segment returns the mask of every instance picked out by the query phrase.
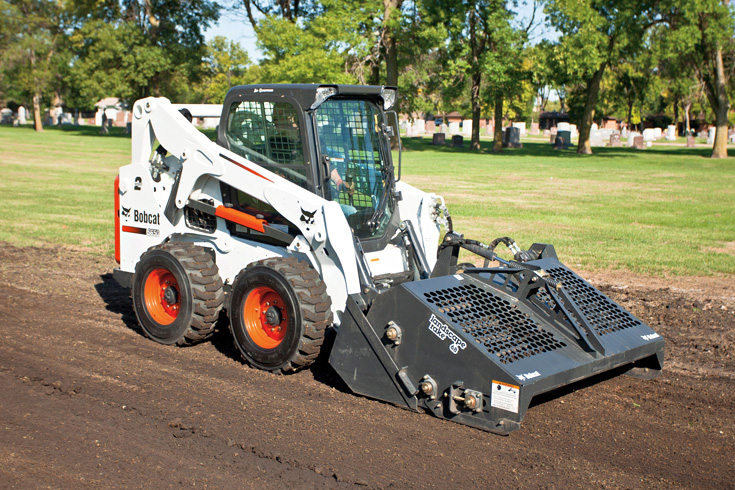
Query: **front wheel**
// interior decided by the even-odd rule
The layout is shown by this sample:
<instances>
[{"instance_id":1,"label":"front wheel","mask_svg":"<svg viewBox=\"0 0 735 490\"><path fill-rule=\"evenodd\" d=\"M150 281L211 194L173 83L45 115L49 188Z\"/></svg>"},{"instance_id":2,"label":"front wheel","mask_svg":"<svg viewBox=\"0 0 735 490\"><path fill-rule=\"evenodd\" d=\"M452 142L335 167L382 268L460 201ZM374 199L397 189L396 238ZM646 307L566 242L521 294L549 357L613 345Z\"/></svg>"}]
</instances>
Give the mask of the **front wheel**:
<instances>
[{"instance_id":1,"label":"front wheel","mask_svg":"<svg viewBox=\"0 0 735 490\"><path fill-rule=\"evenodd\" d=\"M206 339L213 333L215 322L223 305L224 299L223 285L212 257L205 248L189 243L179 243L173 242L152 247L142 255L136 267L132 290L133 304L140 326L148 337L162 344L190 345Z\"/></svg>"},{"instance_id":2,"label":"front wheel","mask_svg":"<svg viewBox=\"0 0 735 490\"><path fill-rule=\"evenodd\" d=\"M235 342L245 361L252 366L260 369L283 373L300 369L309 365L317 358L324 339L325 330L332 322L331 301L326 292L326 285L309 263L293 258L279 257L260 261L250 265L236 277L232 287L229 313L231 331Z\"/></svg>"}]
</instances>

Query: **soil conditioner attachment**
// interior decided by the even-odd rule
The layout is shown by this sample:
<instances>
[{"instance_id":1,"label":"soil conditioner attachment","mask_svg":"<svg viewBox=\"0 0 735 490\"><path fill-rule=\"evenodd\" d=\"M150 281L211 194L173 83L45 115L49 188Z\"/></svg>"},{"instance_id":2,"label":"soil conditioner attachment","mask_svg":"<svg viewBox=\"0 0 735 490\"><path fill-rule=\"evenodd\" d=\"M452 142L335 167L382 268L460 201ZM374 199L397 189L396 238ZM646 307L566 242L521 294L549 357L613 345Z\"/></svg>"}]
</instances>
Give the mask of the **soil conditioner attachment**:
<instances>
[{"instance_id":1,"label":"soil conditioner attachment","mask_svg":"<svg viewBox=\"0 0 735 490\"><path fill-rule=\"evenodd\" d=\"M534 397L608 371L652 379L662 370L664 339L560 262L552 245L536 244L524 251L510 238L502 237L486 245L456 233L442 197L414 188L400 180L400 156L395 168L390 150L398 115L391 111L398 93L391 87L328 85L258 85L231 88L223 106L175 106L162 97L139 100L134 106L132 163L121 168L115 183L115 252L120 266L113 274L120 284L132 288L133 306L144 333L162 344L190 345L208 338L220 322L228 324L234 343L249 366L284 374L310 365L321 353L353 392L496 433L506 434L518 428ZM219 116L216 142L211 141L191 124L193 117L206 117ZM458 262L460 250L471 251L484 266ZM511 252L513 260L502 259L494 250L502 242Z\"/></svg>"}]
</instances>

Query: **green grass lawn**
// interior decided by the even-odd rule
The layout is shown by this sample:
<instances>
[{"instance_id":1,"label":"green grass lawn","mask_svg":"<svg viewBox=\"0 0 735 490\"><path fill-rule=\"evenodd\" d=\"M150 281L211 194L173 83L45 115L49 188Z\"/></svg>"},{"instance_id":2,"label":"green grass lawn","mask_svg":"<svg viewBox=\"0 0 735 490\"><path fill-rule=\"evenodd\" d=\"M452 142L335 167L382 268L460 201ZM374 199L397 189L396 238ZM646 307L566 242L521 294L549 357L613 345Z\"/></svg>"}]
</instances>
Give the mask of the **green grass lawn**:
<instances>
[{"instance_id":1,"label":"green grass lawn","mask_svg":"<svg viewBox=\"0 0 735 490\"><path fill-rule=\"evenodd\" d=\"M708 158L711 148L655 147L644 150L621 148L595 148L593 157L577 155L574 150L554 151L548 143L525 143L523 149L508 149L498 156L490 153L490 142L483 142L482 152L478 154L465 149L432 146L429 139L404 139L403 171L405 181L423 189L443 195L454 218L455 230L475 239L489 241L499 236L511 236L524 248L534 242L553 243L560 258L571 266L587 269L622 269L645 274L702 275L735 273L735 159L713 160Z\"/></svg>"},{"instance_id":2,"label":"green grass lawn","mask_svg":"<svg viewBox=\"0 0 735 490\"><path fill-rule=\"evenodd\" d=\"M554 244L561 259L573 267L587 269L622 269L645 274L702 275L735 274L735 159L716 161L708 158L710 148L661 147L642 150L596 148L594 156L577 156L573 150L553 151L548 143L526 142L523 149L507 150L499 156L489 153L490 142L483 142L483 152L474 154L467 150L432 146L429 139L404 139L403 179L414 186L443 195L453 216L456 231L485 242L499 236L512 236L525 248L535 241ZM0 126L0 207L0 240L23 246L66 246L95 253L112 254L113 234L112 188L117 168L130 162L130 138L117 129L105 137L97 134L98 128L70 127L50 128L40 135L29 128L13 128Z\"/></svg>"}]
</instances>

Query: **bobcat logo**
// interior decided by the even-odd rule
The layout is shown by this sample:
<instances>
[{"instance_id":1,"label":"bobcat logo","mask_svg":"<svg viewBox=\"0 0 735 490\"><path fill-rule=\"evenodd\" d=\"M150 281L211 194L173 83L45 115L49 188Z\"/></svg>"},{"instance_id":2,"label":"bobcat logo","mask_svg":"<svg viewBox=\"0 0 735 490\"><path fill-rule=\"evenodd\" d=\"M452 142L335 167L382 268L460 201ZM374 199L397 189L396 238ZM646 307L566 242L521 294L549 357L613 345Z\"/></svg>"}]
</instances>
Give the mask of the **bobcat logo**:
<instances>
[{"instance_id":1,"label":"bobcat logo","mask_svg":"<svg viewBox=\"0 0 735 490\"><path fill-rule=\"evenodd\" d=\"M131 208L128 208L122 207L122 210L121 215L126 218L127 218L130 216L130 212Z\"/></svg>"},{"instance_id":2,"label":"bobcat logo","mask_svg":"<svg viewBox=\"0 0 735 490\"><path fill-rule=\"evenodd\" d=\"M316 210L312 211L314 212L309 212L301 208L302 215L300 219L301 222L305 223L306 227L307 225L307 231L309 226L314 224L315 222L314 215L316 214Z\"/></svg>"}]
</instances>

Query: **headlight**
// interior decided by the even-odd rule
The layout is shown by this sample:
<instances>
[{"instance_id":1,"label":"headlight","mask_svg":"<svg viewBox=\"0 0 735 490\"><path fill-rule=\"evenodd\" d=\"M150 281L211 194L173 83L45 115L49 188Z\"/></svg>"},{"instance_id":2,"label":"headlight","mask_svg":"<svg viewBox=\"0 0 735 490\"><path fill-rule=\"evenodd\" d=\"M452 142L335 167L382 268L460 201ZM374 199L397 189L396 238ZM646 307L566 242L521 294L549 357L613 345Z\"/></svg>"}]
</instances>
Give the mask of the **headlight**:
<instances>
[{"instance_id":1,"label":"headlight","mask_svg":"<svg viewBox=\"0 0 735 490\"><path fill-rule=\"evenodd\" d=\"M395 104L397 96L397 90L393 88L389 88L383 87L381 91L381 95L383 102L384 110L388 110Z\"/></svg>"},{"instance_id":2,"label":"headlight","mask_svg":"<svg viewBox=\"0 0 735 490\"><path fill-rule=\"evenodd\" d=\"M316 90L316 94L315 101L309 109L313 110L320 106L325 100L334 95L337 94L337 87L332 87L327 86L325 87L318 87Z\"/></svg>"}]
</instances>

